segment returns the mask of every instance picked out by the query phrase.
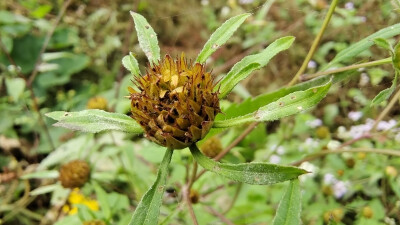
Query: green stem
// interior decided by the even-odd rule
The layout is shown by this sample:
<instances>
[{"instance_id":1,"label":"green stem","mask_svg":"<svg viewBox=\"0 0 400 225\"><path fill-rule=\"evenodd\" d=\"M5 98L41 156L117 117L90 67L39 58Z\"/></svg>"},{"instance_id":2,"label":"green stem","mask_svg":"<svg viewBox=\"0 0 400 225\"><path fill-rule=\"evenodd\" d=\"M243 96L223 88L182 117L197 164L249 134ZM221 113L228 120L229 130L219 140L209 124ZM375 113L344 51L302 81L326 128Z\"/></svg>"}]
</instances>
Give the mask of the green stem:
<instances>
[{"instance_id":1,"label":"green stem","mask_svg":"<svg viewBox=\"0 0 400 225\"><path fill-rule=\"evenodd\" d=\"M351 70L362 68L371 67L385 64L389 64L392 63L392 58L390 57L383 59L369 62L365 63L356 64L331 70L314 73L315 74L308 75L301 80L307 80L315 78L320 76L338 73L346 71Z\"/></svg>"},{"instance_id":2,"label":"green stem","mask_svg":"<svg viewBox=\"0 0 400 225\"><path fill-rule=\"evenodd\" d=\"M400 151L393 150L387 149L382 149L362 148L354 148L352 149L340 149L323 151L307 156L301 160L291 163L292 166L298 166L304 162L313 160L324 156L330 154L337 154L349 152L350 153L357 153L361 152L366 153L373 153L387 155L395 156L400 157Z\"/></svg>"},{"instance_id":3,"label":"green stem","mask_svg":"<svg viewBox=\"0 0 400 225\"><path fill-rule=\"evenodd\" d=\"M306 69L308 64L315 52L323 35L336 7L338 0L333 0L331 4L327 14L324 20L321 28L319 32L314 40L310 49L302 65L299 70L290 82L289 81L288 87L293 86L298 80L301 74L303 74Z\"/></svg>"}]
</instances>

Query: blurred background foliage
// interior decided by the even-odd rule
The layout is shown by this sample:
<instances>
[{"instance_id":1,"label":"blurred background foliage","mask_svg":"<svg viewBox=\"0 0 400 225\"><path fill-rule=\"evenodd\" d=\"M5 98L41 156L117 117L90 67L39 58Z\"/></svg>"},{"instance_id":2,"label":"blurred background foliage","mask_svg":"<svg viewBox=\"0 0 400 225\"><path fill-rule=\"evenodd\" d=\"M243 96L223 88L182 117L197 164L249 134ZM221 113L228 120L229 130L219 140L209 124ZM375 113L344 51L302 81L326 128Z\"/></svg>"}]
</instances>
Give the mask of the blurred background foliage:
<instances>
[{"instance_id":1,"label":"blurred background foliage","mask_svg":"<svg viewBox=\"0 0 400 225\"><path fill-rule=\"evenodd\" d=\"M147 64L146 58L139 46L129 11L134 10L144 15L157 33L162 53L176 56L183 52L193 60L211 33L226 19L244 12L254 13L224 47L219 48L206 65L217 76L221 76L243 57L262 49L277 38L288 35L296 36L295 44L287 51L276 56L268 65L241 83L228 98L232 102L240 102L249 97L277 89L288 83L300 66L321 24L330 2L325 0L236 0L113 1L97 0L70 1L56 0L2 0L0 4L0 35L1 39L0 72L0 224L79 224L97 219L96 224L127 224L140 198L155 179L155 172L165 150L142 138L122 133L85 134L51 126L54 121L44 117L44 113L57 110L72 111L94 108L129 114L130 102L125 97L132 78L121 64L122 57L133 51L143 72ZM260 161L283 164L291 164L310 154L333 149L344 144L348 146L400 150L399 107L395 107L378 125L377 132L366 138L361 135L370 130L374 120L386 105L386 101L375 107L370 106L371 100L381 90L390 86L395 72L390 65L358 70L359 75L334 86L329 94L314 110L278 121L259 125L222 160L234 163ZM400 195L399 158L368 153L329 154L309 162L303 162L300 166L313 173L300 177L303 195L302 221L306 224L400 224ZM249 186L230 182L214 174L206 173L193 187L198 193L199 202L193 206L200 224L225 224L221 218L227 218L234 224L270 224L282 196L285 183L271 186ZM308 66L307 73L312 74L328 63L340 50L380 29L399 22L398 1L369 0L363 1L340 1L317 52ZM180 189L185 181L192 159L186 149L173 156L167 191L164 196L160 224L188 224L190 220L181 198ZM58 180L60 166L74 159L83 159L91 166L91 180L81 188L72 190L63 188ZM343 65L381 59L390 56L387 51L374 46L356 58L349 59ZM225 148L239 136L244 127L220 133L217 138ZM228 101L222 103L222 109L229 108ZM46 35L54 29L53 36ZM398 37L390 41L395 44Z\"/></svg>"}]
</instances>

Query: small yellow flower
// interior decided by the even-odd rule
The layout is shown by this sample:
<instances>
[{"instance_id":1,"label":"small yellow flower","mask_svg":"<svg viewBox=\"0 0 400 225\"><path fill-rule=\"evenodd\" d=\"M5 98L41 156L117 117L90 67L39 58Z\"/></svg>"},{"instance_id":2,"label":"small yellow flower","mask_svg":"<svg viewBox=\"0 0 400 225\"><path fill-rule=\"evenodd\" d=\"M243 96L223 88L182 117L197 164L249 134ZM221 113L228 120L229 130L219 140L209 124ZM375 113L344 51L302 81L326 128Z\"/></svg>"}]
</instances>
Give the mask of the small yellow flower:
<instances>
[{"instance_id":1,"label":"small yellow flower","mask_svg":"<svg viewBox=\"0 0 400 225\"><path fill-rule=\"evenodd\" d=\"M99 205L97 201L92 199L87 198L81 193L80 192L79 188L74 188L71 192L68 198L68 201L69 205L67 204L63 206L62 210L64 213L68 213L69 215L73 215L77 213L78 211L78 207L75 205L80 204L87 206L90 210L94 211L98 211L99 209Z\"/></svg>"}]
</instances>

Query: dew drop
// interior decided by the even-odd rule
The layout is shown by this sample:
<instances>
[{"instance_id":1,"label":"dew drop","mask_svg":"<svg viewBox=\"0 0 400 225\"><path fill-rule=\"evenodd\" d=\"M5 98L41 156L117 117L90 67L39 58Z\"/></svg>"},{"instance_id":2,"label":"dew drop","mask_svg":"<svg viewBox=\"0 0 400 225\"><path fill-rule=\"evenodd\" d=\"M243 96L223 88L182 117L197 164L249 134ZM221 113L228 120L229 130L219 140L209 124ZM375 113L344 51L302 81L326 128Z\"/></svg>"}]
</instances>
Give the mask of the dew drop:
<instances>
[{"instance_id":1,"label":"dew drop","mask_svg":"<svg viewBox=\"0 0 400 225\"><path fill-rule=\"evenodd\" d=\"M69 116L70 115L67 111L64 115L65 116Z\"/></svg>"},{"instance_id":2,"label":"dew drop","mask_svg":"<svg viewBox=\"0 0 400 225\"><path fill-rule=\"evenodd\" d=\"M218 44L214 44L212 47L214 49L216 49L220 46Z\"/></svg>"},{"instance_id":3,"label":"dew drop","mask_svg":"<svg viewBox=\"0 0 400 225\"><path fill-rule=\"evenodd\" d=\"M151 27L147 25L146 24L145 28L148 29Z\"/></svg>"},{"instance_id":4,"label":"dew drop","mask_svg":"<svg viewBox=\"0 0 400 225\"><path fill-rule=\"evenodd\" d=\"M284 102L281 102L280 101L279 106L283 107L284 106Z\"/></svg>"},{"instance_id":5,"label":"dew drop","mask_svg":"<svg viewBox=\"0 0 400 225\"><path fill-rule=\"evenodd\" d=\"M151 34L150 37L152 38L156 35L153 34Z\"/></svg>"},{"instance_id":6,"label":"dew drop","mask_svg":"<svg viewBox=\"0 0 400 225\"><path fill-rule=\"evenodd\" d=\"M317 93L318 89L314 88L313 91L313 93Z\"/></svg>"},{"instance_id":7,"label":"dew drop","mask_svg":"<svg viewBox=\"0 0 400 225\"><path fill-rule=\"evenodd\" d=\"M298 110L302 110L304 108L302 106L298 106L297 108Z\"/></svg>"},{"instance_id":8,"label":"dew drop","mask_svg":"<svg viewBox=\"0 0 400 225\"><path fill-rule=\"evenodd\" d=\"M292 96L291 97L292 100L296 99L296 96L294 95Z\"/></svg>"},{"instance_id":9,"label":"dew drop","mask_svg":"<svg viewBox=\"0 0 400 225\"><path fill-rule=\"evenodd\" d=\"M218 172L222 169L217 165L215 165L212 170L216 172Z\"/></svg>"}]
</instances>

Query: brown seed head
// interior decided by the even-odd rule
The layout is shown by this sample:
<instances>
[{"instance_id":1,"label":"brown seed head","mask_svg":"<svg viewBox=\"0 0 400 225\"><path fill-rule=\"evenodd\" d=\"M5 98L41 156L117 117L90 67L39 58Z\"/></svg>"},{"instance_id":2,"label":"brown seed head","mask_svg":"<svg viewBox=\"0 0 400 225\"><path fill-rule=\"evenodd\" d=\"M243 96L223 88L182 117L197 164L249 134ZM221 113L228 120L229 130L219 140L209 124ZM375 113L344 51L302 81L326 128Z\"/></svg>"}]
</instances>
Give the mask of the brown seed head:
<instances>
[{"instance_id":1,"label":"brown seed head","mask_svg":"<svg viewBox=\"0 0 400 225\"><path fill-rule=\"evenodd\" d=\"M173 149L181 149L187 147L201 139L206 135L212 126L216 114L220 112L218 94L218 92L213 92L213 88L215 87L214 80L210 73L205 71L204 65L197 63L193 65L188 65L183 53L179 59L174 60L168 55L157 65L149 68L146 75L139 77L135 77L134 83L141 92L136 92L133 88L129 88L130 93L132 116L141 126L144 130L147 138L163 146Z\"/></svg>"},{"instance_id":2,"label":"brown seed head","mask_svg":"<svg viewBox=\"0 0 400 225\"><path fill-rule=\"evenodd\" d=\"M197 190L191 189L189 194L189 198L191 202L191 203L195 204L199 202L200 195L199 194Z\"/></svg>"},{"instance_id":3,"label":"brown seed head","mask_svg":"<svg viewBox=\"0 0 400 225\"><path fill-rule=\"evenodd\" d=\"M60 180L63 187L68 188L77 188L81 187L88 181L90 174L90 168L87 162L86 162L82 160L75 160L66 164L61 167L60 172L59 180Z\"/></svg>"}]
</instances>

